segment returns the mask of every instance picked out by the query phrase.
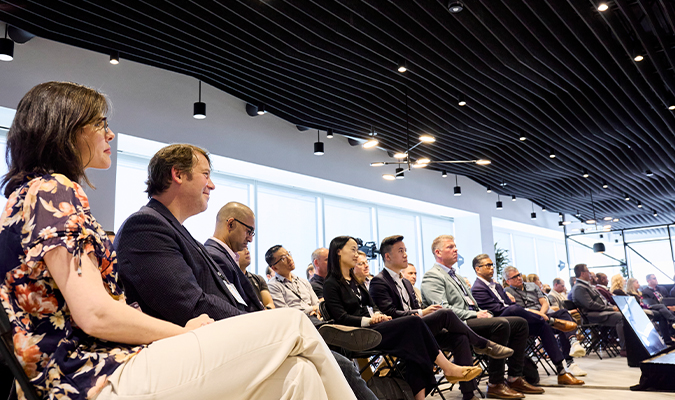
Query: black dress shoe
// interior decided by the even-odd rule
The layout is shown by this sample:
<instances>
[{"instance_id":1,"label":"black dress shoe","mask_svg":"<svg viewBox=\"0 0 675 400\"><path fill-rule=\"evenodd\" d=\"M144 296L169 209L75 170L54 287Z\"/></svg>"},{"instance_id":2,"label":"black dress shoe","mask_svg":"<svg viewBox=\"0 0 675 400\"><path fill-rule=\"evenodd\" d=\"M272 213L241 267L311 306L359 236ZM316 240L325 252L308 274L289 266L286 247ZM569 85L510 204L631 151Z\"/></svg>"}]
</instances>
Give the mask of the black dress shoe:
<instances>
[{"instance_id":1,"label":"black dress shoe","mask_svg":"<svg viewBox=\"0 0 675 400\"><path fill-rule=\"evenodd\" d=\"M380 333L371 329L346 326L342 325L326 324L319 327L319 333L327 344L343 348L352 351L363 351L371 349L380 344L382 338Z\"/></svg>"}]
</instances>

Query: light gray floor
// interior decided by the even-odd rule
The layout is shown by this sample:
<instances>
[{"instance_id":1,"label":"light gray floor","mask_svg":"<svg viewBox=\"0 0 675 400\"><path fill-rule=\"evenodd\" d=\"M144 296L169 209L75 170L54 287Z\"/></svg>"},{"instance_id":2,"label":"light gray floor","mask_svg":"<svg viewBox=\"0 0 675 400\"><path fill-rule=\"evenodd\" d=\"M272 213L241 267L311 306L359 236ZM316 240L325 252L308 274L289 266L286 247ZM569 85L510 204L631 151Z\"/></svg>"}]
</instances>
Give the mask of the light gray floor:
<instances>
[{"instance_id":1,"label":"light gray floor","mask_svg":"<svg viewBox=\"0 0 675 400\"><path fill-rule=\"evenodd\" d=\"M541 384L547 392L543 395L529 395L525 398L547 400L589 400L605 399L616 400L649 400L668 399L675 400L675 393L636 392L630 391L629 387L639 383L640 369L628 367L626 358L605 358L601 360L594 354L577 360L577 364L589 374L584 377L578 377L586 382L586 385L579 387L557 387L557 378L553 376L548 377L540 366ZM453 391L442 393L447 400L461 399L461 394L456 386ZM439 400L443 399L438 395L427 397L427 399ZM481 390L485 390L486 380L482 380L481 385Z\"/></svg>"}]
</instances>

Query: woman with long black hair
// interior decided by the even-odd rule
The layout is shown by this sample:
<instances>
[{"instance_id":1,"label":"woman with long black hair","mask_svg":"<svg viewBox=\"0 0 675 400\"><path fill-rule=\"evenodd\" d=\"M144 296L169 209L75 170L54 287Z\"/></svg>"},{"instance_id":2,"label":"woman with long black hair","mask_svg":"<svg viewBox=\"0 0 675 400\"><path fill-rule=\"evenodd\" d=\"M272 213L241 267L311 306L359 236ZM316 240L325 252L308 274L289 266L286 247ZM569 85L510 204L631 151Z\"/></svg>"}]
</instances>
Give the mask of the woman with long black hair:
<instances>
[{"instance_id":1,"label":"woman with long black hair","mask_svg":"<svg viewBox=\"0 0 675 400\"><path fill-rule=\"evenodd\" d=\"M337 324L352 326L367 326L379 332L382 336L382 341L375 349L400 358L406 362L404 377L411 387L416 399L423 399L428 391L436 384L432 370L434 363L441 367L449 382L469 381L477 377L483 370L479 367L460 367L448 361L441 351L433 336L421 318L414 316L398 318L394 320L376 310L367 290L359 283L354 274L353 269L358 259L358 245L354 238L347 236L339 236L332 240L329 247L328 264L328 275L324 284L324 297L328 311Z\"/></svg>"}]
</instances>

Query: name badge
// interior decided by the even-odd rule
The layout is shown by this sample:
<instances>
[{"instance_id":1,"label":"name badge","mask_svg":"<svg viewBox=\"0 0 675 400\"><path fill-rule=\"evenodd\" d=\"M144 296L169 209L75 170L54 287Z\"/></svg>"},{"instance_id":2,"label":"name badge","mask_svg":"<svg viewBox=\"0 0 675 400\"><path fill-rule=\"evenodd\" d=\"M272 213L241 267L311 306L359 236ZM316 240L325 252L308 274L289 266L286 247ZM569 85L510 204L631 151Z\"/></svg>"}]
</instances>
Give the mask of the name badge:
<instances>
[{"instance_id":1,"label":"name badge","mask_svg":"<svg viewBox=\"0 0 675 400\"><path fill-rule=\"evenodd\" d=\"M465 299L470 306L475 306L475 303L474 302L470 296L465 296L464 295Z\"/></svg>"},{"instance_id":2,"label":"name badge","mask_svg":"<svg viewBox=\"0 0 675 400\"><path fill-rule=\"evenodd\" d=\"M237 301L238 302L244 306L247 306L247 304L241 296L234 285L233 284L228 282L224 282L230 291L233 296Z\"/></svg>"}]
</instances>

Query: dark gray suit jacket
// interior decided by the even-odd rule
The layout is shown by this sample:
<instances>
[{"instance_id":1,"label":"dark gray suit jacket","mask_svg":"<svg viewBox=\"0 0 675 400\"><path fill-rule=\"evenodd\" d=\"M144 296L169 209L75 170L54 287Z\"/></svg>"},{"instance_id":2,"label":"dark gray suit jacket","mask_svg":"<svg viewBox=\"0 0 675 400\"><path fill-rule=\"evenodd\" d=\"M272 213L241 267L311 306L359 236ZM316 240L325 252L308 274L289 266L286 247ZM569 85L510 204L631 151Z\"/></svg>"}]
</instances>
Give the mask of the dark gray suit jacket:
<instances>
[{"instance_id":1,"label":"dark gray suit jacket","mask_svg":"<svg viewBox=\"0 0 675 400\"><path fill-rule=\"evenodd\" d=\"M243 309L236 301L223 281L226 277L201 244L195 240L164 205L153 199L126 220L116 235L115 244L117 251L120 275L129 303L137 302L146 314L184 326L187 321L203 313L217 320L243 314Z\"/></svg>"},{"instance_id":2,"label":"dark gray suit jacket","mask_svg":"<svg viewBox=\"0 0 675 400\"><path fill-rule=\"evenodd\" d=\"M613 311L613 306L609 305L604 297L594 288L584 281L577 279L577 283L572 288L572 301L588 315L589 322L594 323L600 323L605 321L611 315L617 311Z\"/></svg>"}]
</instances>

